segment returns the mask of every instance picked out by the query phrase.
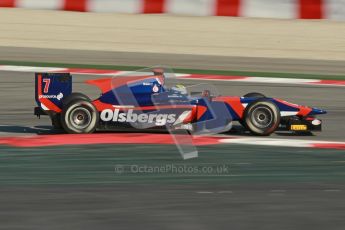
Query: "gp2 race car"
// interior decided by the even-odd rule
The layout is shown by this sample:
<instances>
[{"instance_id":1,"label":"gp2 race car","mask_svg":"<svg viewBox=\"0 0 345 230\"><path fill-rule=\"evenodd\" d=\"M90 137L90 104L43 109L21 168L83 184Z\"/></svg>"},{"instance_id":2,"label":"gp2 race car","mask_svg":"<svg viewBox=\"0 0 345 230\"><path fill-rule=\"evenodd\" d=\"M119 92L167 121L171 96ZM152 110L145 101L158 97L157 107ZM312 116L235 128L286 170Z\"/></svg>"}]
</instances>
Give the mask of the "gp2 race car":
<instances>
[{"instance_id":1,"label":"gp2 race car","mask_svg":"<svg viewBox=\"0 0 345 230\"><path fill-rule=\"evenodd\" d=\"M157 70L142 75L127 77L113 77L86 81L86 83L96 86L102 91L99 98L92 100L82 93L72 92L72 76L68 73L35 73L35 98L38 106L33 110L36 116L49 115L54 128L61 129L68 133L92 133L98 130L122 130L128 128L143 129L160 129L168 127L172 129L184 129L196 133L211 129L226 131L231 128L232 121L238 121L247 130L256 135L269 135L278 130L292 131L297 133L304 132L321 131L321 120L317 119L314 115L325 114L324 110L293 104L280 99L267 97L259 93L249 93L241 97L237 96L222 96L214 95L208 90L204 90L197 96L187 92L185 87L181 86L169 87L165 85L165 72Z\"/></svg>"}]
</instances>

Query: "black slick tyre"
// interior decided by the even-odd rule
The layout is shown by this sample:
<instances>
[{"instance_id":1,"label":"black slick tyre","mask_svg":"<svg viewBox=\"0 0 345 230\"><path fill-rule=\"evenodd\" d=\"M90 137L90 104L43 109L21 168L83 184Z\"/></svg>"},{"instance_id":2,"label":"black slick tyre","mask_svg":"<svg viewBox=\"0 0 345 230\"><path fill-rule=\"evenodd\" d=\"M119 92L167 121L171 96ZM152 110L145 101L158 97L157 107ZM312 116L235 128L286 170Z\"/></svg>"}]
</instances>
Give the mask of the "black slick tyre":
<instances>
[{"instance_id":1,"label":"black slick tyre","mask_svg":"<svg viewBox=\"0 0 345 230\"><path fill-rule=\"evenodd\" d=\"M82 93L76 92L74 92L72 93L65 98L63 99L62 103L63 107L67 106L70 102L80 99L78 100L82 100L89 101L90 103L91 99L89 97Z\"/></svg>"},{"instance_id":2,"label":"black slick tyre","mask_svg":"<svg viewBox=\"0 0 345 230\"><path fill-rule=\"evenodd\" d=\"M243 122L245 125L253 134L261 136L266 136L271 134L279 127L280 121L280 112L278 107L272 102L268 100L264 99L258 99L258 100L248 105L245 110L244 115Z\"/></svg>"},{"instance_id":3,"label":"black slick tyre","mask_svg":"<svg viewBox=\"0 0 345 230\"><path fill-rule=\"evenodd\" d=\"M89 101L82 99L77 99L64 106L61 116L61 124L64 130L68 133L76 134L85 133L93 133L96 129L99 122L99 114L94 105Z\"/></svg>"}]
</instances>

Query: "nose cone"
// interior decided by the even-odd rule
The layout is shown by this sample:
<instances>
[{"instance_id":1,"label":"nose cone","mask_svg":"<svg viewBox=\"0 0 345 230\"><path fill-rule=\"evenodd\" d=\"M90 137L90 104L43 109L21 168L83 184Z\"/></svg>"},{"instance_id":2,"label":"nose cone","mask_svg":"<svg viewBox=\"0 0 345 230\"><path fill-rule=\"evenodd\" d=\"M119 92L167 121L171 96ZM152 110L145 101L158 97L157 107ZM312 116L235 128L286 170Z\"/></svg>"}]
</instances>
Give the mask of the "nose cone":
<instances>
[{"instance_id":1,"label":"nose cone","mask_svg":"<svg viewBox=\"0 0 345 230\"><path fill-rule=\"evenodd\" d=\"M314 115L325 114L327 113L327 111L317 108L312 108L312 112L311 110L310 115Z\"/></svg>"}]
</instances>

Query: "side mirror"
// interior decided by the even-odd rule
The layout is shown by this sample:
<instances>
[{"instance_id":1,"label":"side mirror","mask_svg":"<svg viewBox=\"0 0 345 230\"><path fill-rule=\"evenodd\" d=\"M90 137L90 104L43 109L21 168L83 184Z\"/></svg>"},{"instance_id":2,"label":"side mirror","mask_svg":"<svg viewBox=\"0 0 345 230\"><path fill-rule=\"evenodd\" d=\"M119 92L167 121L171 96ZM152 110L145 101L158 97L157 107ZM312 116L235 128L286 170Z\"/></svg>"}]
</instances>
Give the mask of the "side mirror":
<instances>
[{"instance_id":1,"label":"side mirror","mask_svg":"<svg viewBox=\"0 0 345 230\"><path fill-rule=\"evenodd\" d=\"M209 90L205 90L202 92L202 96L205 97L211 97L211 94Z\"/></svg>"},{"instance_id":2,"label":"side mirror","mask_svg":"<svg viewBox=\"0 0 345 230\"><path fill-rule=\"evenodd\" d=\"M202 92L202 96L209 99L209 101L212 101L212 96L210 91L209 90L205 90Z\"/></svg>"}]
</instances>

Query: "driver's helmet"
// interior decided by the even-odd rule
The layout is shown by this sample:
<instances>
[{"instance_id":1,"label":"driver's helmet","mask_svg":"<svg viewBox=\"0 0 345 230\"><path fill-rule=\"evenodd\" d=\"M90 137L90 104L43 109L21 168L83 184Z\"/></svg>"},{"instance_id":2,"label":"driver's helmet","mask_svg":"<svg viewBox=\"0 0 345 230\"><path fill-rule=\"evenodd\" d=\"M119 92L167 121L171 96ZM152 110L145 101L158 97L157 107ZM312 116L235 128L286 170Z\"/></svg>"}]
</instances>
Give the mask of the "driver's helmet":
<instances>
[{"instance_id":1,"label":"driver's helmet","mask_svg":"<svg viewBox=\"0 0 345 230\"><path fill-rule=\"evenodd\" d=\"M164 69L160 68L156 68L152 70L155 77L156 76L160 76L164 75Z\"/></svg>"},{"instance_id":2,"label":"driver's helmet","mask_svg":"<svg viewBox=\"0 0 345 230\"><path fill-rule=\"evenodd\" d=\"M180 84L173 86L171 89L173 92L185 95L187 95L187 90L185 86Z\"/></svg>"}]
</instances>

